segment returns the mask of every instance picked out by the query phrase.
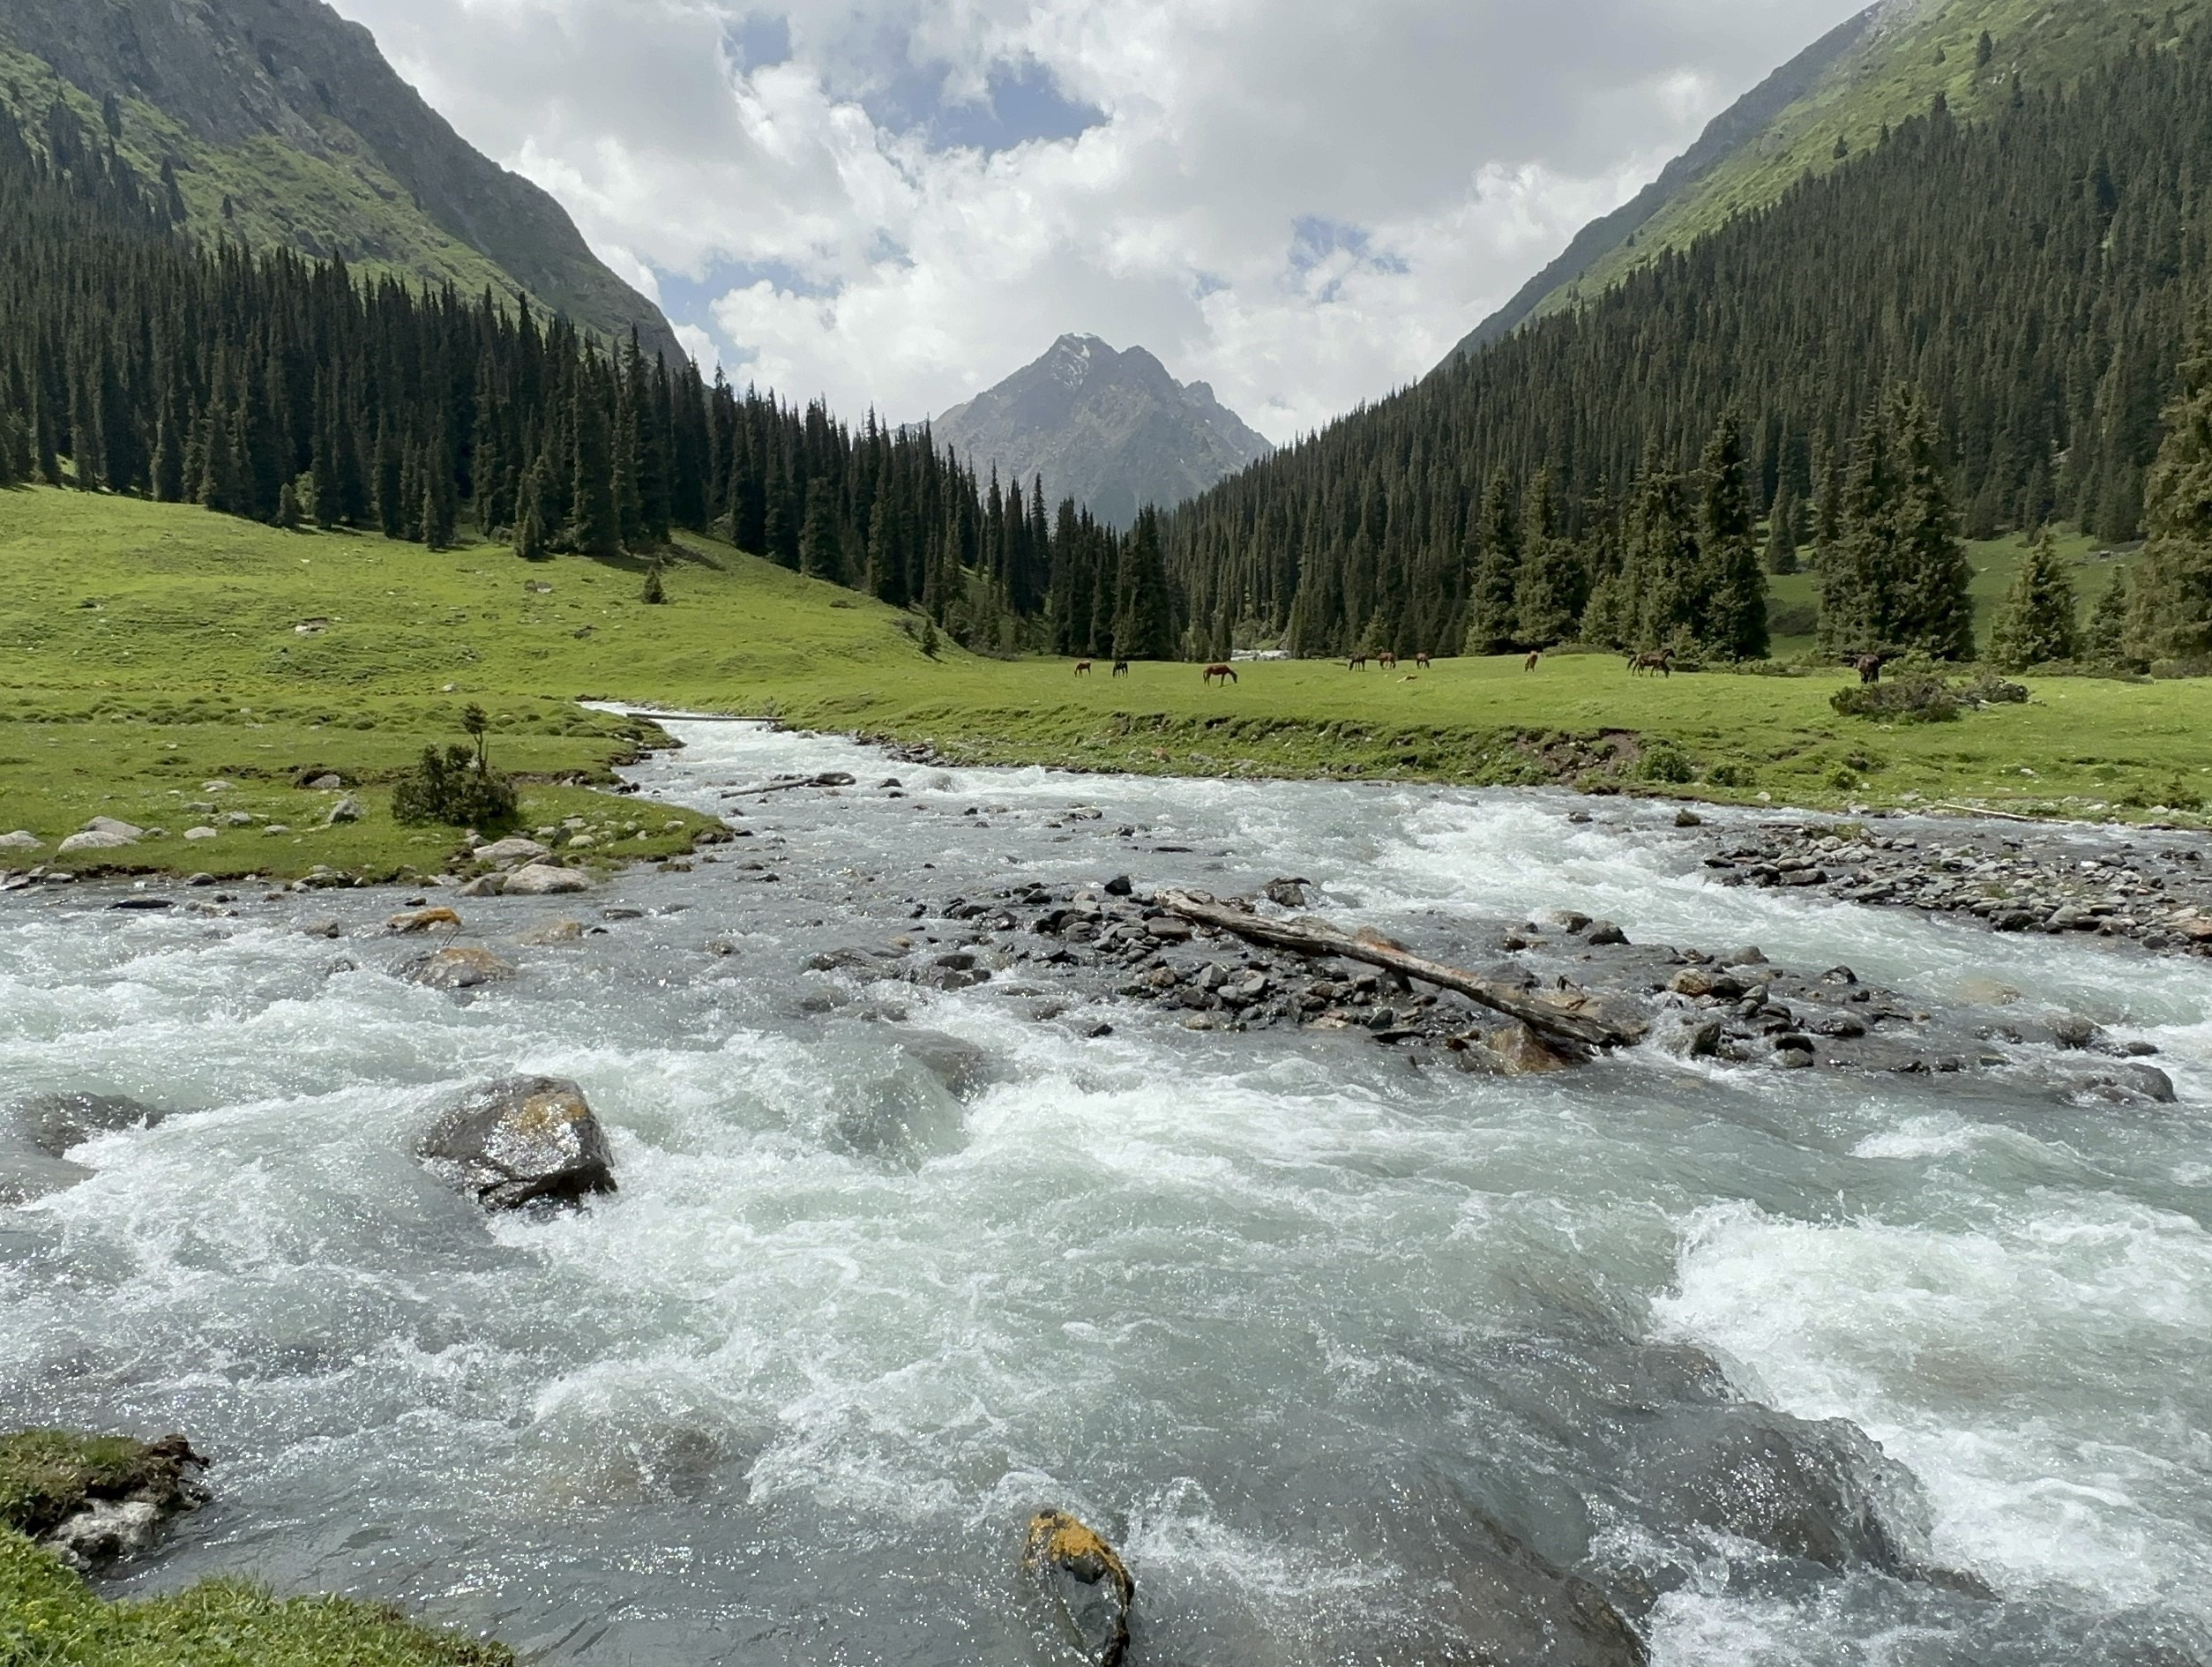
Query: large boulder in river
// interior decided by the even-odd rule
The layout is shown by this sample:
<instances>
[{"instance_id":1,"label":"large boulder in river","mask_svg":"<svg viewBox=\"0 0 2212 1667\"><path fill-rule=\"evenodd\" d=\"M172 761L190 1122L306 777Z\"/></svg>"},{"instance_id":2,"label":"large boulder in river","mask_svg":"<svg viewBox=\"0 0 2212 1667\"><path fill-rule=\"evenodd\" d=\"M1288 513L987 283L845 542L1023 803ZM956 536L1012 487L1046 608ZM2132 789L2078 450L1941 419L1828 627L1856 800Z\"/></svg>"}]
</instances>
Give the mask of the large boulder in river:
<instances>
[{"instance_id":1,"label":"large boulder in river","mask_svg":"<svg viewBox=\"0 0 2212 1667\"><path fill-rule=\"evenodd\" d=\"M470 1192L489 1209L509 1210L542 1201L576 1204L590 1194L616 1191L606 1137L577 1083L564 1080L527 1075L481 1084L445 1113L417 1143L417 1155L433 1173L458 1189Z\"/></svg>"},{"instance_id":2,"label":"large boulder in river","mask_svg":"<svg viewBox=\"0 0 2212 1667\"><path fill-rule=\"evenodd\" d=\"M538 841L526 836L517 835L476 847L470 854L473 860L491 864L497 868L512 868L519 865L538 863L550 855L550 847Z\"/></svg>"},{"instance_id":3,"label":"large boulder in river","mask_svg":"<svg viewBox=\"0 0 2212 1667\"><path fill-rule=\"evenodd\" d=\"M479 947L453 946L406 962L397 970L408 982L437 990L458 990L513 978L517 967Z\"/></svg>"},{"instance_id":4,"label":"large boulder in river","mask_svg":"<svg viewBox=\"0 0 2212 1667\"><path fill-rule=\"evenodd\" d=\"M1035 1515L1028 1524L1022 1559L1023 1567L1040 1587L1057 1624L1087 1660L1100 1667L1118 1667L1128 1649L1135 1585L1121 1558L1104 1539L1072 1514L1049 1509Z\"/></svg>"},{"instance_id":5,"label":"large boulder in river","mask_svg":"<svg viewBox=\"0 0 2212 1667\"><path fill-rule=\"evenodd\" d=\"M128 1098L76 1092L31 1096L11 1105L4 1120L14 1133L36 1150L54 1158L64 1157L69 1150L100 1134L153 1126L161 1122L168 1114Z\"/></svg>"},{"instance_id":6,"label":"large boulder in river","mask_svg":"<svg viewBox=\"0 0 2212 1667\"><path fill-rule=\"evenodd\" d=\"M502 894L512 896L538 896L584 892L590 888L590 878L579 871L550 866L542 863L532 863L507 875L502 886Z\"/></svg>"}]
</instances>

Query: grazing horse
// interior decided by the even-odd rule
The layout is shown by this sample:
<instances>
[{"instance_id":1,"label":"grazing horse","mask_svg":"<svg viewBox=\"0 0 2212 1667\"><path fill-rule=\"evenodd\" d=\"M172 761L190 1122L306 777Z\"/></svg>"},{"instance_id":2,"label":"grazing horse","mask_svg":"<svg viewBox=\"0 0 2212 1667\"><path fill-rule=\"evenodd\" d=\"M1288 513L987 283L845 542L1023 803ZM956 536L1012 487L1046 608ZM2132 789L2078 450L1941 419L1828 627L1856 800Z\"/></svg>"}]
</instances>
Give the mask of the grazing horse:
<instances>
[{"instance_id":1,"label":"grazing horse","mask_svg":"<svg viewBox=\"0 0 2212 1667\"><path fill-rule=\"evenodd\" d=\"M1110 676L1117 677L1130 675L1131 663L1127 659L1117 659L1114 662Z\"/></svg>"},{"instance_id":2,"label":"grazing horse","mask_svg":"<svg viewBox=\"0 0 2212 1667\"><path fill-rule=\"evenodd\" d=\"M1380 669L1386 671L1395 670L1400 663L1394 652L1385 650L1379 655L1379 662Z\"/></svg>"},{"instance_id":3,"label":"grazing horse","mask_svg":"<svg viewBox=\"0 0 2212 1667\"><path fill-rule=\"evenodd\" d=\"M1426 652L1421 652L1416 654L1416 666L1424 671L1431 668L1431 655Z\"/></svg>"},{"instance_id":4,"label":"grazing horse","mask_svg":"<svg viewBox=\"0 0 2212 1667\"><path fill-rule=\"evenodd\" d=\"M1236 684L1238 680L1237 674L1231 665L1222 662L1215 662L1205 668L1202 680L1210 686L1217 677L1226 684Z\"/></svg>"},{"instance_id":5,"label":"grazing horse","mask_svg":"<svg viewBox=\"0 0 2212 1667\"><path fill-rule=\"evenodd\" d=\"M1089 660L1083 660L1077 662L1074 668L1074 676L1082 677L1091 675L1093 669L1093 662Z\"/></svg>"},{"instance_id":6,"label":"grazing horse","mask_svg":"<svg viewBox=\"0 0 2212 1667\"><path fill-rule=\"evenodd\" d=\"M1542 656L1542 650L1533 650L1527 655L1524 664L1524 672L1533 672L1538 669Z\"/></svg>"},{"instance_id":7,"label":"grazing horse","mask_svg":"<svg viewBox=\"0 0 2212 1667\"><path fill-rule=\"evenodd\" d=\"M1631 674L1639 676L1654 673L1670 678L1673 653L1667 648L1630 655L1628 665Z\"/></svg>"},{"instance_id":8,"label":"grazing horse","mask_svg":"<svg viewBox=\"0 0 2212 1667\"><path fill-rule=\"evenodd\" d=\"M1863 686L1878 684L1880 681L1885 658L1879 654L1870 654L1859 656L1852 662L1853 668L1857 673Z\"/></svg>"},{"instance_id":9,"label":"grazing horse","mask_svg":"<svg viewBox=\"0 0 2212 1667\"><path fill-rule=\"evenodd\" d=\"M1349 657L1348 663L1348 670L1364 670L1369 663L1369 655L1363 653L1356 653Z\"/></svg>"}]
</instances>

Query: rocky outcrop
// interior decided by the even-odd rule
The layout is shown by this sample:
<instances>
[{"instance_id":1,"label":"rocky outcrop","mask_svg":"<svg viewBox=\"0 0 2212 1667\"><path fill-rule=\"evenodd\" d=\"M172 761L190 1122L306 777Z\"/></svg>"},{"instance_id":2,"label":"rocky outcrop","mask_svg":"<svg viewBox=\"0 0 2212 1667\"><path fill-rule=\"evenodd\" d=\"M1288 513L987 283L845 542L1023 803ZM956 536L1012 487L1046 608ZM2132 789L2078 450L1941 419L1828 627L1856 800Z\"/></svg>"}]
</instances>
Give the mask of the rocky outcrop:
<instances>
[{"instance_id":1,"label":"rocky outcrop","mask_svg":"<svg viewBox=\"0 0 2212 1667\"><path fill-rule=\"evenodd\" d=\"M492 1210L512 1210L539 1202L577 1204L587 1196L617 1190L606 1136L577 1083L564 1080L527 1075L492 1081L475 1088L444 1114L416 1144L417 1157L437 1176Z\"/></svg>"},{"instance_id":2,"label":"rocky outcrop","mask_svg":"<svg viewBox=\"0 0 2212 1667\"><path fill-rule=\"evenodd\" d=\"M1112 1546L1072 1514L1048 1509L1033 1517L1028 1526L1022 1557L1022 1566L1039 1587L1061 1631L1095 1667L1119 1667L1128 1650L1135 1592L1135 1581Z\"/></svg>"},{"instance_id":3,"label":"rocky outcrop","mask_svg":"<svg viewBox=\"0 0 2212 1667\"><path fill-rule=\"evenodd\" d=\"M167 1113L125 1097L73 1092L30 1096L10 1106L4 1120L6 1127L35 1149L56 1158L99 1134L155 1126L165 1119Z\"/></svg>"},{"instance_id":4,"label":"rocky outcrop","mask_svg":"<svg viewBox=\"0 0 2212 1667\"><path fill-rule=\"evenodd\" d=\"M56 1431L30 1431L0 1438L0 1521L42 1544L82 1573L147 1550L168 1521L203 1504L208 1496L198 1479L206 1463L180 1434L146 1443L125 1438L86 1437Z\"/></svg>"},{"instance_id":5,"label":"rocky outcrop","mask_svg":"<svg viewBox=\"0 0 2212 1667\"><path fill-rule=\"evenodd\" d=\"M490 864L493 868L508 869L542 861L551 855L550 847L534 839L519 835L477 846L469 854L472 861Z\"/></svg>"}]
</instances>

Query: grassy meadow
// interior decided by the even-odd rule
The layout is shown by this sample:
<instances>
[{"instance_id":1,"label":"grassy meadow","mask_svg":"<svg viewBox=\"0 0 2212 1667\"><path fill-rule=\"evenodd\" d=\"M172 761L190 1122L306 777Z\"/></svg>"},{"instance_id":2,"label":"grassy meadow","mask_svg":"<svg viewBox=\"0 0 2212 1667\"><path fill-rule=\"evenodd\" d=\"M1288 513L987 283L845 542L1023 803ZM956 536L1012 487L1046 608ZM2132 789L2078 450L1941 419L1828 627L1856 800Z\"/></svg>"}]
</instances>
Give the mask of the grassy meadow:
<instances>
[{"instance_id":1,"label":"grassy meadow","mask_svg":"<svg viewBox=\"0 0 2212 1667\"><path fill-rule=\"evenodd\" d=\"M531 564L493 545L437 552L362 534L277 531L182 507L39 488L0 495L0 833L24 827L50 845L99 814L166 832L134 848L64 859L92 866L295 875L318 863L382 876L439 868L456 841L451 830L402 828L390 820L389 785L426 744L458 741L460 706L475 701L490 714L493 761L525 780L525 826L582 816L607 856L664 855L684 847L703 819L593 792L612 764L656 738L651 726L579 707L587 697L779 717L788 723L930 743L952 759L1145 772L1566 784L1812 806L1957 803L2044 815L2166 814L2212 796L2212 686L2075 679L2036 680L2031 704L1972 714L1955 723L1888 728L1835 714L1827 701L1843 675L1630 677L1612 656L1551 656L1532 674L1517 660L1440 660L1429 673L1349 672L1338 662L1247 663L1234 687L1205 688L1195 666L1140 663L1127 678L1076 677L1065 661L923 654L911 617L706 541L691 540L668 572L666 606L643 604L641 566L567 557ZM2016 540L1974 547L1985 611L2019 560ZM322 826L339 794L301 783L336 774L366 811L361 822ZM189 844L183 830L236 811L256 821Z\"/></svg>"}]
</instances>

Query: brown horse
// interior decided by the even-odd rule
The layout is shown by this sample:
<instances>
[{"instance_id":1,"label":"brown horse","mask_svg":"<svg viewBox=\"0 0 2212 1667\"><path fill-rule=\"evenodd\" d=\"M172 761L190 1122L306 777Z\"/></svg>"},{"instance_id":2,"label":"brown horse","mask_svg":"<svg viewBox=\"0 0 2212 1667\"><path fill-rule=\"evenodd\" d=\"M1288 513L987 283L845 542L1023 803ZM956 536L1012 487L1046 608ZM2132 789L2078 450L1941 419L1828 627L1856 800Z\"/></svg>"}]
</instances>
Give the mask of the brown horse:
<instances>
[{"instance_id":1,"label":"brown horse","mask_svg":"<svg viewBox=\"0 0 2212 1667\"><path fill-rule=\"evenodd\" d=\"M1416 654L1416 666L1424 671L1431 668L1431 655L1424 651Z\"/></svg>"},{"instance_id":2,"label":"brown horse","mask_svg":"<svg viewBox=\"0 0 2212 1667\"><path fill-rule=\"evenodd\" d=\"M1205 668L1202 680L1210 686L1217 677L1227 684L1236 684L1238 680L1237 674L1231 665L1222 662L1215 662Z\"/></svg>"},{"instance_id":3,"label":"brown horse","mask_svg":"<svg viewBox=\"0 0 2212 1667\"><path fill-rule=\"evenodd\" d=\"M1074 676L1082 677L1090 675L1093 670L1093 662L1087 659L1077 662L1074 668Z\"/></svg>"},{"instance_id":4,"label":"brown horse","mask_svg":"<svg viewBox=\"0 0 2212 1667\"><path fill-rule=\"evenodd\" d=\"M1378 657L1380 669L1386 671L1395 670L1400 663L1394 652L1386 650Z\"/></svg>"},{"instance_id":5,"label":"brown horse","mask_svg":"<svg viewBox=\"0 0 2212 1667\"><path fill-rule=\"evenodd\" d=\"M1356 653L1349 657L1348 663L1348 670L1364 670L1368 666L1370 656L1363 653Z\"/></svg>"},{"instance_id":6,"label":"brown horse","mask_svg":"<svg viewBox=\"0 0 2212 1667\"><path fill-rule=\"evenodd\" d=\"M1857 672L1863 687L1879 684L1885 662L1883 655L1870 654L1859 656L1852 662L1853 669Z\"/></svg>"},{"instance_id":7,"label":"brown horse","mask_svg":"<svg viewBox=\"0 0 2212 1667\"><path fill-rule=\"evenodd\" d=\"M1110 676L1117 677L1130 675L1131 662L1125 659L1117 659L1113 664Z\"/></svg>"},{"instance_id":8,"label":"brown horse","mask_svg":"<svg viewBox=\"0 0 2212 1667\"><path fill-rule=\"evenodd\" d=\"M1542 656L1541 649L1529 652L1525 661L1524 672L1533 672L1538 669Z\"/></svg>"},{"instance_id":9,"label":"brown horse","mask_svg":"<svg viewBox=\"0 0 2212 1667\"><path fill-rule=\"evenodd\" d=\"M1662 649L1655 651L1630 655L1627 666L1632 675L1656 674L1670 678L1673 656L1671 650Z\"/></svg>"}]
</instances>

